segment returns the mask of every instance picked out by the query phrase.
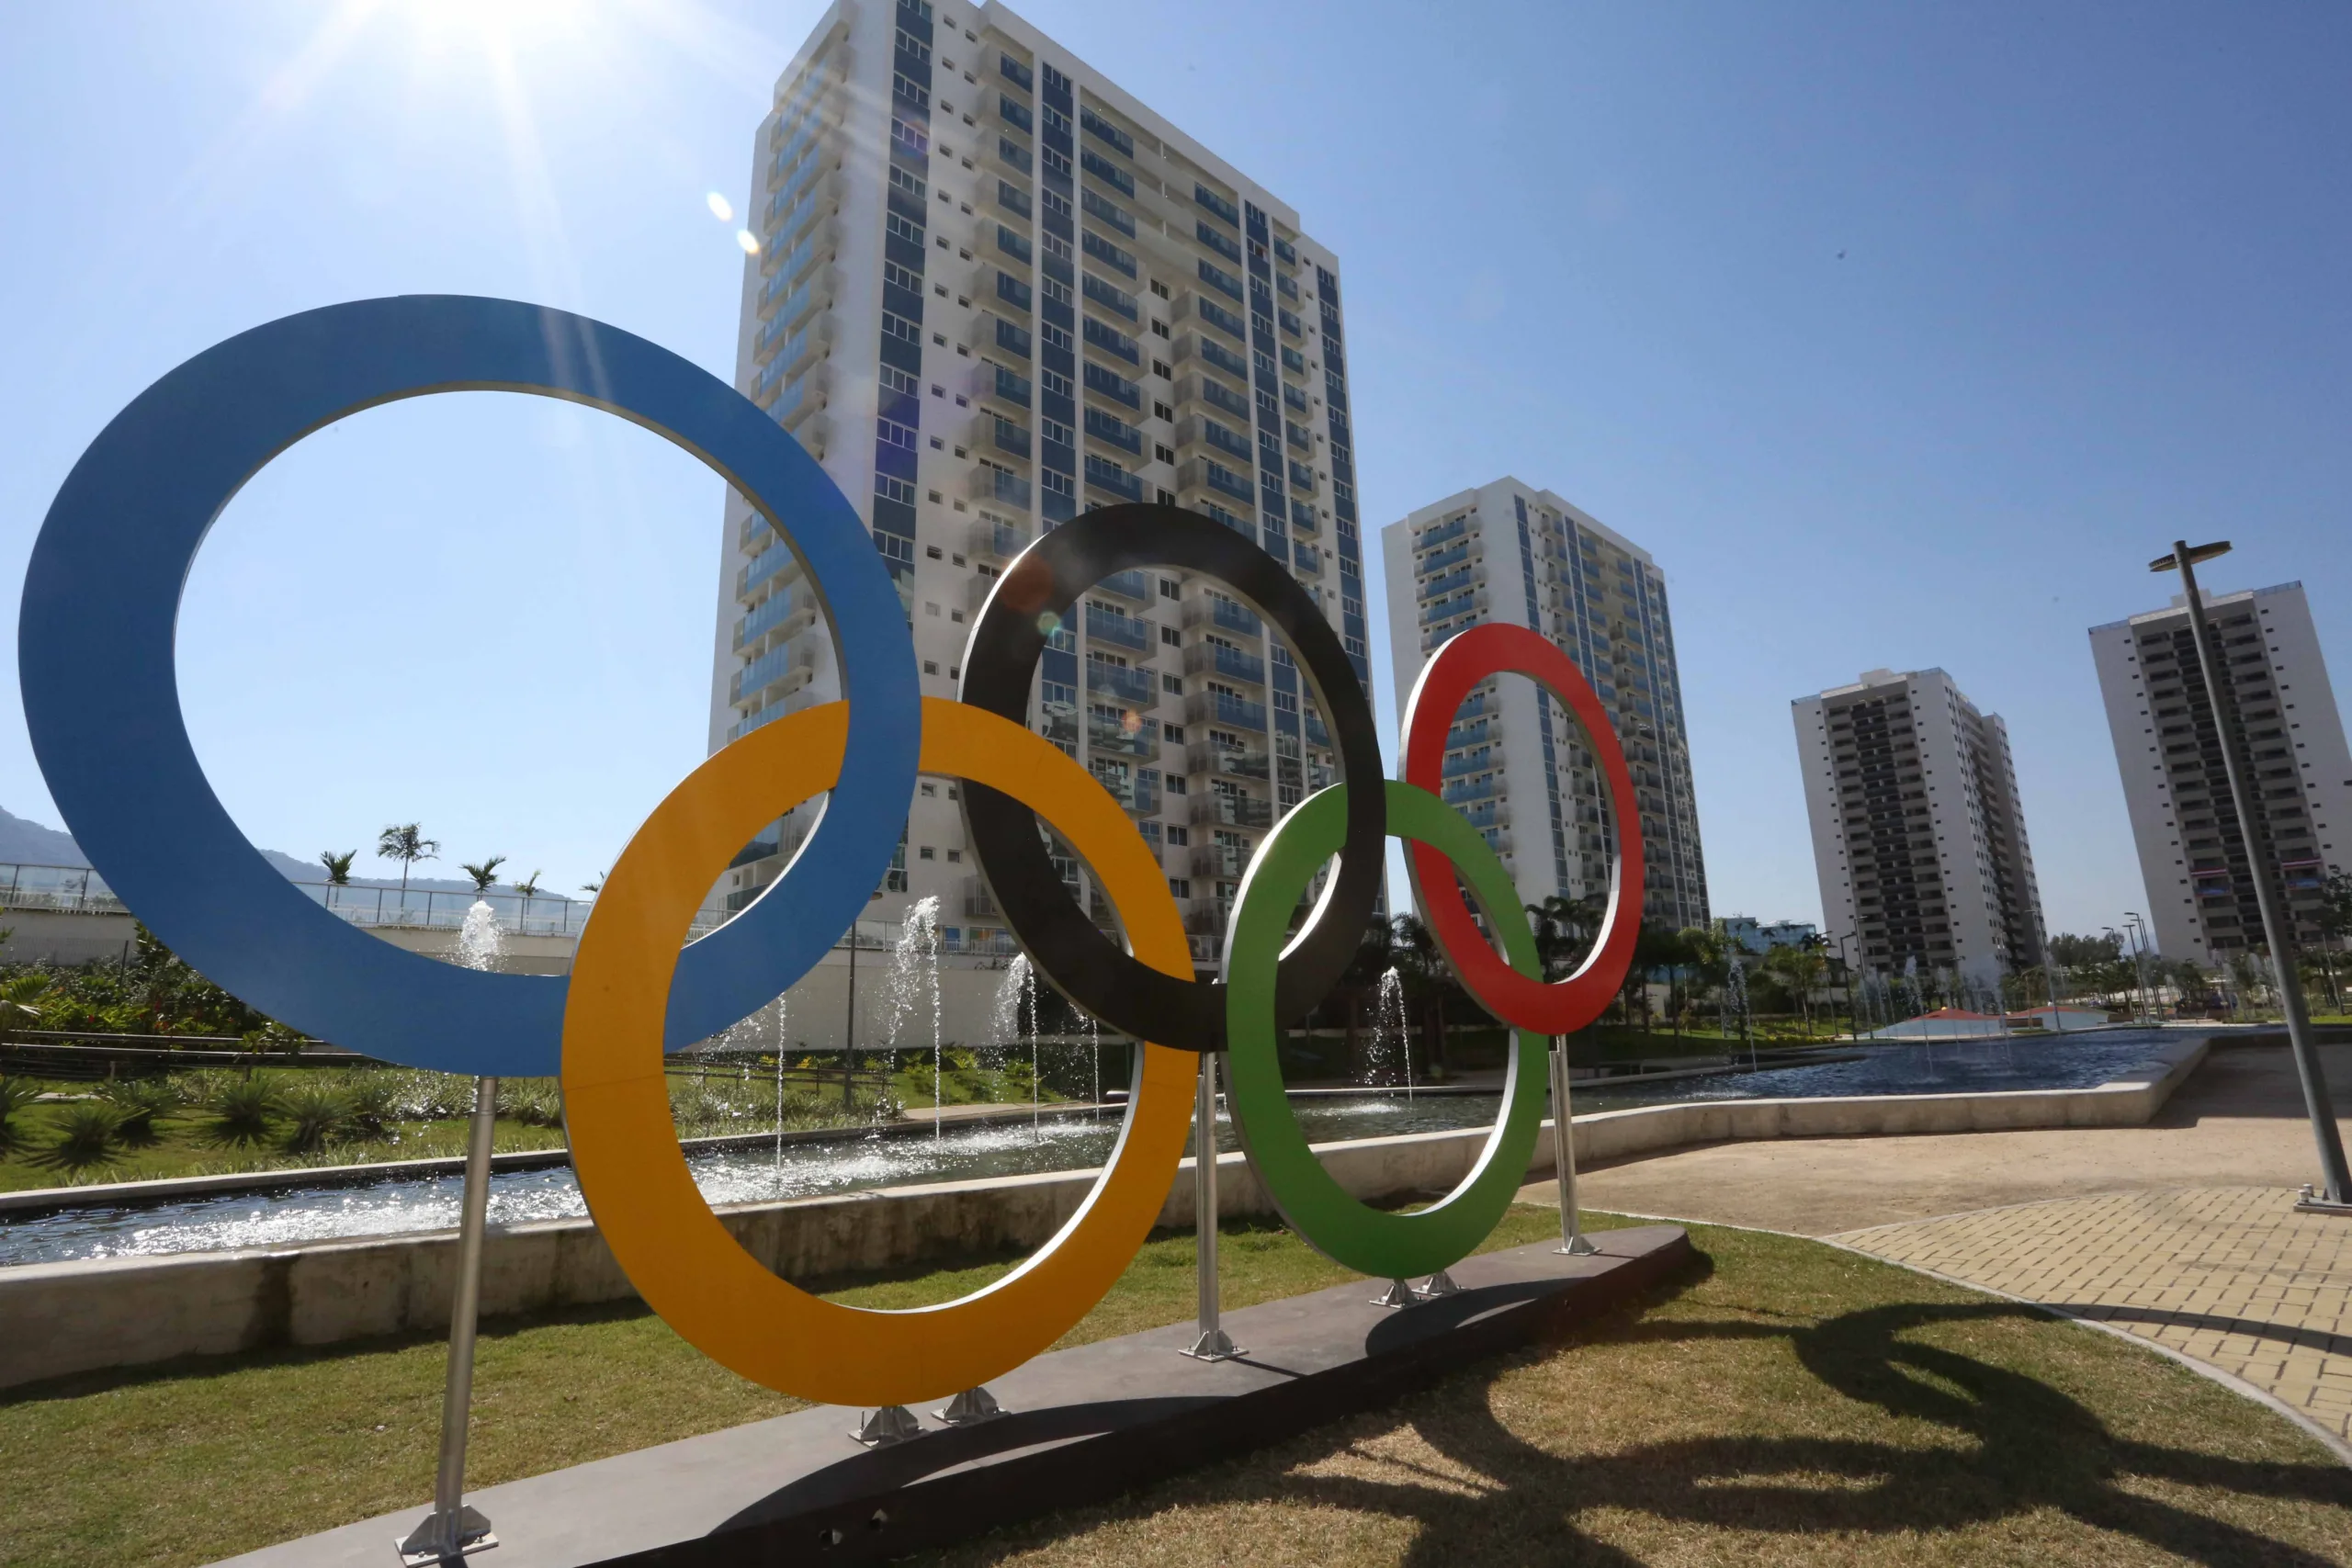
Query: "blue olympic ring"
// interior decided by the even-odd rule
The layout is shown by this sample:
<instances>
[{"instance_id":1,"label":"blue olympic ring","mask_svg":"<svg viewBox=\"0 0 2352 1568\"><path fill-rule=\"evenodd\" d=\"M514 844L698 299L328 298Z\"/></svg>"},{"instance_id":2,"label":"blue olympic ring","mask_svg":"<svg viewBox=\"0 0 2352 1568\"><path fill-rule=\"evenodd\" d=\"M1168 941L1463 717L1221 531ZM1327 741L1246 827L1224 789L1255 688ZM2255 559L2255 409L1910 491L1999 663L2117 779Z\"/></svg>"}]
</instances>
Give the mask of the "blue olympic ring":
<instances>
[{"instance_id":1,"label":"blue olympic ring","mask_svg":"<svg viewBox=\"0 0 2352 1568\"><path fill-rule=\"evenodd\" d=\"M559 1071L565 980L475 972L408 953L340 919L299 890L258 854L220 806L194 754L178 702L174 643L180 596L198 548L225 504L259 468L306 434L368 407L434 392L490 389L542 394L607 410L650 429L701 458L777 527L824 596L850 708L846 756L819 827L784 878L736 919L683 953L667 1009L667 1043L673 1050L746 1017L805 974L858 915L887 874L911 799L920 744L920 696L910 630L898 593L854 507L798 443L731 387L661 346L588 318L514 301L456 296L411 296L340 304L274 321L205 350L163 377L115 417L79 459L49 511L30 559L20 612L19 662L24 707L36 754L59 809L95 866L157 935L211 979L282 1022L360 1053L409 1066L488 1076L546 1076Z\"/></svg>"}]
</instances>

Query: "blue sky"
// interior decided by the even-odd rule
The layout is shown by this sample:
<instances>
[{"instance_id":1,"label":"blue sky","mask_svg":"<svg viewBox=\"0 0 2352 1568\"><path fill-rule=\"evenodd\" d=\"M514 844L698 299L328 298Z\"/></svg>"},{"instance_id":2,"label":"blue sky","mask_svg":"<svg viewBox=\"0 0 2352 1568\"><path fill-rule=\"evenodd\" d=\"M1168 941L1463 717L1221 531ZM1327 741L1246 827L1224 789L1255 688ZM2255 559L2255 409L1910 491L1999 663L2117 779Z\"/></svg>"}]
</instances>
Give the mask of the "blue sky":
<instances>
[{"instance_id":1,"label":"blue sky","mask_svg":"<svg viewBox=\"0 0 2352 1568\"><path fill-rule=\"evenodd\" d=\"M2179 532L2238 542L2215 586L2303 580L2340 681L2352 681L2352 11L2332 6L1196 5L1179 9L1036 0L1023 14L1284 197L1342 259L1365 512L1374 524L1506 470L1558 491L1651 550L1669 573L1714 908L1772 917L1818 914L1787 704L1869 667L1940 665L2010 725L2050 920L2063 930L2110 924L2143 897L2084 633L2168 593L2143 568ZM752 135L775 75L820 8L808 4L180 4L0 8L0 581L14 583L50 497L84 445L125 400L183 357L261 320L350 297L439 290L506 294L588 310L730 375L740 255L705 197L746 190ZM535 400L475 394L379 409L305 441L232 502L193 575L181 630L183 701L216 789L255 841L300 853L366 845L384 821L419 818L453 861L495 852L567 888L592 875L703 748L716 595L718 481L641 431ZM8 682L0 693L0 806L54 824Z\"/></svg>"}]
</instances>

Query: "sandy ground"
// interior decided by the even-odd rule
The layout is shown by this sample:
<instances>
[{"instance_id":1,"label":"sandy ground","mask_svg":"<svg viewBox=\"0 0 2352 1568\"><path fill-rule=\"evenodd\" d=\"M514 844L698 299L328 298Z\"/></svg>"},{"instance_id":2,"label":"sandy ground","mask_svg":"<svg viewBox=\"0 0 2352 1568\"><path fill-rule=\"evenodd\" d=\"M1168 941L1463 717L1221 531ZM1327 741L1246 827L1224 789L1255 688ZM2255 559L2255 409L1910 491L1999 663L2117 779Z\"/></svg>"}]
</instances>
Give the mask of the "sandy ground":
<instances>
[{"instance_id":1,"label":"sandy ground","mask_svg":"<svg viewBox=\"0 0 2352 1568\"><path fill-rule=\"evenodd\" d=\"M2188 1187L2296 1186L2319 1179L2313 1142L2290 1055L2282 1046L2218 1049L2148 1126L1711 1145L1649 1156L1582 1173L1581 1202L1604 1211L1719 1222L1818 1235L1990 1207L2108 1192ZM2352 1045L2321 1047L2346 1142L2352 1134ZM1548 1180L1521 1190L1522 1201L1552 1204L1556 1190Z\"/></svg>"}]
</instances>

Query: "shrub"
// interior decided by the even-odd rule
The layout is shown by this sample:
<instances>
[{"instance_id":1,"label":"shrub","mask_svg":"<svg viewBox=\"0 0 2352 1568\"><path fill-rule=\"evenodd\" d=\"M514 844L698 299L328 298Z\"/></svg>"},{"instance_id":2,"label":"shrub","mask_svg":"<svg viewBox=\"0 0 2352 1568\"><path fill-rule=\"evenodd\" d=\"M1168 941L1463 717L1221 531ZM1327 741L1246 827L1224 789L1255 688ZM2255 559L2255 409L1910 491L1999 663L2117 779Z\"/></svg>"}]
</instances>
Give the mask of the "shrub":
<instances>
[{"instance_id":1,"label":"shrub","mask_svg":"<svg viewBox=\"0 0 2352 1568\"><path fill-rule=\"evenodd\" d=\"M108 1084L103 1091L105 1100L119 1112L121 1135L126 1143L139 1144L153 1143L156 1137L155 1119L178 1108L181 1100L177 1089L168 1079L124 1080Z\"/></svg>"},{"instance_id":2,"label":"shrub","mask_svg":"<svg viewBox=\"0 0 2352 1568\"><path fill-rule=\"evenodd\" d=\"M497 1113L526 1125L555 1128L562 1124L562 1106L559 1081L552 1078L502 1078L497 1090Z\"/></svg>"},{"instance_id":3,"label":"shrub","mask_svg":"<svg viewBox=\"0 0 2352 1568\"><path fill-rule=\"evenodd\" d=\"M279 1098L277 1108L288 1123L284 1145L292 1152L312 1152L335 1140L352 1123L353 1107L348 1096L333 1088L318 1084L306 1084Z\"/></svg>"},{"instance_id":4,"label":"shrub","mask_svg":"<svg viewBox=\"0 0 2352 1568\"><path fill-rule=\"evenodd\" d=\"M123 1120L121 1111L103 1100L79 1100L68 1105L53 1123L59 1137L43 1155L43 1163L75 1170L111 1162L119 1155Z\"/></svg>"},{"instance_id":5,"label":"shrub","mask_svg":"<svg viewBox=\"0 0 2352 1568\"><path fill-rule=\"evenodd\" d=\"M0 1077L0 1153L16 1148L23 1140L26 1129L17 1120L20 1113L37 1100L40 1092L37 1085L19 1077Z\"/></svg>"},{"instance_id":6,"label":"shrub","mask_svg":"<svg viewBox=\"0 0 2352 1568\"><path fill-rule=\"evenodd\" d=\"M278 1111L278 1096L273 1086L261 1077L234 1078L213 1085L205 1103L211 1118L211 1134L218 1143L240 1145L259 1142L267 1135L269 1120Z\"/></svg>"},{"instance_id":7,"label":"shrub","mask_svg":"<svg viewBox=\"0 0 2352 1568\"><path fill-rule=\"evenodd\" d=\"M391 1123L401 1119L402 1111L401 1086L392 1074L379 1070L355 1072L344 1091L350 1130L362 1136L380 1137L388 1132Z\"/></svg>"}]
</instances>

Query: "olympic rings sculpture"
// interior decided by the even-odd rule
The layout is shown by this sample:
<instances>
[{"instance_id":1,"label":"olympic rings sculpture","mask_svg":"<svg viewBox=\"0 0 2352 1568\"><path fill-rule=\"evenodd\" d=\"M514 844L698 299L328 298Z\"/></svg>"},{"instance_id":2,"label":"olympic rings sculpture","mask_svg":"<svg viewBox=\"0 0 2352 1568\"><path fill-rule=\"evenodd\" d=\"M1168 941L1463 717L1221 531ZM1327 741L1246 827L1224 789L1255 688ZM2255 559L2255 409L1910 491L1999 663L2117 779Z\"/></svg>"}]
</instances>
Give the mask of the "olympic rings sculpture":
<instances>
[{"instance_id":1,"label":"olympic rings sculpture","mask_svg":"<svg viewBox=\"0 0 2352 1568\"><path fill-rule=\"evenodd\" d=\"M688 1340L742 1376L813 1401L903 1404L978 1386L1043 1350L1102 1299L1151 1227L1186 1146L1200 1054L1224 1052L1243 1145L1286 1222L1330 1258L1373 1276L1434 1274L1476 1248L1520 1185L1544 1111L1543 1036L1589 1023L1628 972L1643 864L1629 770L1606 713L1572 662L1531 630L1487 626L1449 641L1418 682L1405 721L1403 780L1385 781L1369 703L1328 622L1282 564L1238 533L1170 505L1108 507L1049 531L1003 573L971 632L959 701L921 698L905 611L852 505L795 440L733 389L664 349L588 318L507 300L404 296L334 306L276 321L203 351L140 394L95 440L62 484L33 550L20 614L19 670L35 751L61 811L96 867L158 935L220 985L283 1021L387 1062L484 1076L560 1076L572 1162L594 1218L639 1292ZM182 586L205 534L235 491L275 455L334 420L388 400L465 389L532 392L608 410L700 457L775 525L823 597L845 694L756 729L706 759L654 809L616 862L580 939L570 980L472 972L403 952L337 919L274 872L231 821L201 773L177 702L172 637ZM823 1302L773 1274L730 1237L692 1181L668 1107L663 1054L735 1023L804 976L862 909L891 862L919 773L957 778L974 857L1037 971L1096 1019L1140 1043L1125 1121L1102 1178L1061 1231L1012 1274L962 1300L915 1312L876 1312ZM1087 589L1113 572L1165 566L1219 581L1282 633L1339 746L1344 780L1306 798L1261 844L1242 878L1216 984L1200 982L1156 853L1088 771L1026 727L1031 682L1042 650ZM1498 1121L1468 1177L1437 1204L1408 1215L1369 1210L1326 1175L1288 1111L1275 1042L1339 983L1377 905L1386 836L1403 835L1431 931L1469 992L1517 1030ZM1575 711L1601 765L1618 825L1611 908L1593 954L1574 976L1547 986L1507 871L1477 829L1436 794L1448 729L1470 689L1506 671L1530 674ZM728 860L768 820L822 795L818 829L771 889L717 932L687 944L692 918ZM1124 948L1069 902L1040 843L1040 818L1082 856L1116 908ZM1340 865L1295 936L1290 919L1316 873L1336 853ZM1481 906L1500 957L1462 898L1457 874Z\"/></svg>"}]
</instances>

